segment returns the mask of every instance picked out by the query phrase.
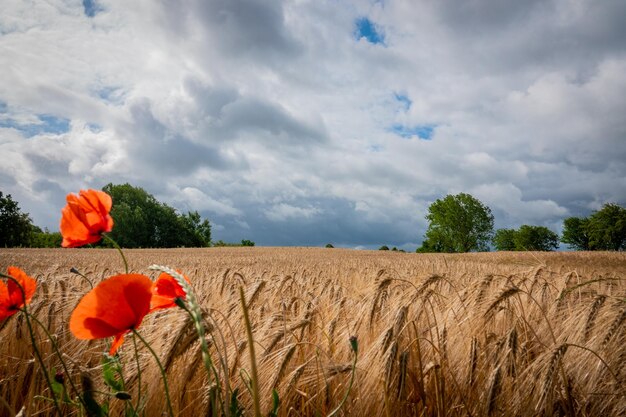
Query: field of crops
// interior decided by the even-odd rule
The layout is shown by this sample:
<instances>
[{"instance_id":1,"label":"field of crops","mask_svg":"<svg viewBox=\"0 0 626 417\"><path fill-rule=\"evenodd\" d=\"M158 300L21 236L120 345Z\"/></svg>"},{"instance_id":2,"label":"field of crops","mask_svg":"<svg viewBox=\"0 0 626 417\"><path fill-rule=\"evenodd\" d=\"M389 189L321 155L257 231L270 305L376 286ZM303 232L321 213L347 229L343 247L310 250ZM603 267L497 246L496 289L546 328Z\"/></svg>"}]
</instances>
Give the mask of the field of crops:
<instances>
[{"instance_id":1,"label":"field of crops","mask_svg":"<svg viewBox=\"0 0 626 417\"><path fill-rule=\"evenodd\" d=\"M167 374L174 413L180 416L210 416L208 392L238 388L238 402L245 406L245 415L253 415L251 395L247 387L251 364L238 288L243 287L253 331L263 416L272 408L272 391L279 393L279 416L326 416L330 414L360 416L626 416L626 253L495 253L452 255L423 255L392 252L310 248L212 248L208 249L125 250L130 270L156 277L148 267L154 263L179 269L188 276L204 310L210 351L222 384L208 383L197 335L185 312L177 308L147 315L139 330L158 354ZM68 330L68 318L81 297L98 281L123 271L123 264L116 250L76 249L1 249L0 268L16 265L38 280L37 289L30 306L31 313L48 328L64 357L69 373L62 376L81 390L94 386L96 400L109 403L110 415L124 415L125 401L107 397L102 375L102 355L107 349L107 340L79 341ZM35 358L22 313L0 323L0 416L13 415L24 407L25 415L54 415L50 394ZM138 362L129 336L119 352L126 390L147 416L160 416L166 408L160 373L147 349L139 344ZM36 327L37 342L48 371L62 368L45 333ZM66 415L80 415L79 407L63 405ZM350 336L358 341L358 355L351 349ZM88 278L69 272L73 266Z\"/></svg>"}]
</instances>

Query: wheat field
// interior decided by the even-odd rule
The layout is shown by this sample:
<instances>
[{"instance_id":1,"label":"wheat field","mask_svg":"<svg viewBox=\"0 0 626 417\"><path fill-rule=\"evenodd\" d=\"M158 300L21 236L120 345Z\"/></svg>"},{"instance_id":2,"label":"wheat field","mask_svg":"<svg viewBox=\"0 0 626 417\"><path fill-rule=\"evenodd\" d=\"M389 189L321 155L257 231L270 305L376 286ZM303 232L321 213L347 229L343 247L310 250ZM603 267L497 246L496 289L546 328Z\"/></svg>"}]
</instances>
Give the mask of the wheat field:
<instances>
[{"instance_id":1,"label":"wheat field","mask_svg":"<svg viewBox=\"0 0 626 417\"><path fill-rule=\"evenodd\" d=\"M188 276L204 310L211 355L225 385L239 389L239 400L246 408L245 415L252 415L252 400L245 383L251 365L238 289L243 287L253 329L263 413L269 411L274 388L280 397L279 416L326 416L342 402L354 371L354 381L337 416L626 416L626 331L626 253L535 253L417 254L313 248L212 248L208 249L125 250L131 270L157 278L148 267L154 263L179 269ZM70 374L64 376L79 386L92 383L97 391L104 391L101 364L107 341L78 341L68 332L68 319L78 301L90 288L90 282L69 270L76 267L93 284L124 269L116 250L94 249L1 249L0 267L19 266L39 282L29 311L50 331L62 353ZM207 410L208 377L202 365L200 346L188 316L178 308L147 315L139 330L161 358L169 381L174 413L180 416L206 416L215 410ZM47 385L35 360L22 313L0 323L0 415L54 416ZM160 374L147 350L139 347L139 366L129 337L120 351L127 391L136 399L139 377L145 416L161 416L166 408ZM48 371L62 366L44 332L36 330L38 344ZM124 415L123 400L110 399L110 415ZM355 368L349 338L356 336L359 350ZM80 415L79 409L66 406L65 415Z\"/></svg>"}]
</instances>

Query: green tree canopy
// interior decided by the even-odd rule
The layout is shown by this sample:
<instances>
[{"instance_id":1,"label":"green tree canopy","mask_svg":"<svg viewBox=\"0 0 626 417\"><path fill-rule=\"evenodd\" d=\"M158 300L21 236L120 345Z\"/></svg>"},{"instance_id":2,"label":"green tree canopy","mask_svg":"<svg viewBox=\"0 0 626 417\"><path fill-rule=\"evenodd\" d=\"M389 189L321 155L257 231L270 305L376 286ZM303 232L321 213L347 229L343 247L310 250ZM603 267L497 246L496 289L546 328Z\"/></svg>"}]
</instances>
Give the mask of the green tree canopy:
<instances>
[{"instance_id":1,"label":"green tree canopy","mask_svg":"<svg viewBox=\"0 0 626 417\"><path fill-rule=\"evenodd\" d=\"M587 251L585 250L590 250L589 241L589 237L587 233L587 228L589 220L587 218L571 217L564 220L561 242L565 243L573 249Z\"/></svg>"},{"instance_id":2,"label":"green tree canopy","mask_svg":"<svg viewBox=\"0 0 626 417\"><path fill-rule=\"evenodd\" d=\"M4 195L0 190L0 247L7 247L28 246L29 244L32 227L32 221L27 213L22 213L17 202L13 200L10 194Z\"/></svg>"},{"instance_id":3,"label":"green tree canopy","mask_svg":"<svg viewBox=\"0 0 626 417\"><path fill-rule=\"evenodd\" d=\"M578 250L626 250L626 209L616 204L611 203L607 203L599 210L593 213L588 218L582 218L572 217L565 219L561 241Z\"/></svg>"},{"instance_id":4,"label":"green tree canopy","mask_svg":"<svg viewBox=\"0 0 626 417\"><path fill-rule=\"evenodd\" d=\"M209 246L211 241L211 228L208 220L202 220L198 212L194 211L179 215L176 210L166 204L160 202L153 196L140 187L134 187L129 184L118 185L108 184L102 189L112 197L113 205L111 212L115 225L110 235L120 246L128 248L151 247L196 247Z\"/></svg>"},{"instance_id":5,"label":"green tree canopy","mask_svg":"<svg viewBox=\"0 0 626 417\"><path fill-rule=\"evenodd\" d=\"M589 240L589 247L593 250L612 250L614 251L626 249L626 209L616 204L609 203L604 205L602 209L593 213L589 218L586 229Z\"/></svg>"},{"instance_id":6,"label":"green tree canopy","mask_svg":"<svg viewBox=\"0 0 626 417\"><path fill-rule=\"evenodd\" d=\"M496 250L501 251L515 251L516 247L515 242L516 230L512 229L497 229L493 239L493 243Z\"/></svg>"},{"instance_id":7,"label":"green tree canopy","mask_svg":"<svg viewBox=\"0 0 626 417\"><path fill-rule=\"evenodd\" d=\"M522 225L516 232L514 238L515 246L515 250L542 251L551 251L558 248L559 239L558 235L549 229L543 226L538 226Z\"/></svg>"},{"instance_id":8,"label":"green tree canopy","mask_svg":"<svg viewBox=\"0 0 626 417\"><path fill-rule=\"evenodd\" d=\"M461 193L456 195L448 195L444 198L437 200L429 206L429 211L426 218L430 223L425 235L425 242L417 252L454 252L487 251L489 248L488 244L493 234L493 223L494 219L490 209L481 202L469 194Z\"/></svg>"},{"instance_id":9,"label":"green tree canopy","mask_svg":"<svg viewBox=\"0 0 626 417\"><path fill-rule=\"evenodd\" d=\"M57 248L61 246L62 240L62 236L60 232L49 232L47 229L43 230L38 226L32 225L31 228L31 232L29 242L29 247L36 248Z\"/></svg>"}]
</instances>

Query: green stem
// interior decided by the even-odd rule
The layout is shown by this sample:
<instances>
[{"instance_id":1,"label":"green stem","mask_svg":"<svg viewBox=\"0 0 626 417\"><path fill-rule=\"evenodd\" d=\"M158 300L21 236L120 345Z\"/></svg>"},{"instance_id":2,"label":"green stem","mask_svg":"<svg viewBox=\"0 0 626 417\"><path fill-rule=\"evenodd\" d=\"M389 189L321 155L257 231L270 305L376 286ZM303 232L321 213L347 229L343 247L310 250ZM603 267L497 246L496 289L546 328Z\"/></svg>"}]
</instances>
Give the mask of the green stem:
<instances>
[{"instance_id":1,"label":"green stem","mask_svg":"<svg viewBox=\"0 0 626 417\"><path fill-rule=\"evenodd\" d=\"M46 327L36 317L29 314L29 316L35 321L45 333L52 345L53 349L58 357L60 361L64 371L69 381L71 387L73 391L78 397L81 403L86 407L86 405L83 400L71 377L69 370L68 370L64 360L56 342ZM25 309L23 310L25 314L28 314Z\"/></svg>"},{"instance_id":2,"label":"green stem","mask_svg":"<svg viewBox=\"0 0 626 417\"><path fill-rule=\"evenodd\" d=\"M208 351L208 345L206 341L204 325L203 327L202 322L202 315L192 311L185 307L184 309L186 310L194 322L201 346L203 361L206 370L209 374L213 373L216 379L216 384L220 385L218 376L217 371L213 363Z\"/></svg>"},{"instance_id":3,"label":"green stem","mask_svg":"<svg viewBox=\"0 0 626 417\"><path fill-rule=\"evenodd\" d=\"M351 347L354 353L354 357L353 359L351 376L348 387L342 400L340 403L327 417L331 417L338 413L343 406L347 399L353 385L356 372L356 366L358 355L358 344L356 339L353 335L350 340Z\"/></svg>"},{"instance_id":4,"label":"green stem","mask_svg":"<svg viewBox=\"0 0 626 417\"><path fill-rule=\"evenodd\" d=\"M205 368L209 377L213 375L215 380L217 393L221 393L221 385L219 375L212 361L208 348L205 335L205 330L201 320L203 320L201 312L197 311L200 309L195 308L197 305L191 292L187 292L187 296L191 302L189 309L185 304L185 302L181 300L177 304L189 314L194 324L200 342L203 362ZM221 394L219 396L220 402L220 406L225 414L228 415L228 410L222 400Z\"/></svg>"},{"instance_id":5,"label":"green stem","mask_svg":"<svg viewBox=\"0 0 626 417\"><path fill-rule=\"evenodd\" d=\"M121 248L114 239L113 239L106 234L101 235L112 244L117 249L121 256L124 263L125 271L126 275L127 273L128 275L129 271L127 260Z\"/></svg>"},{"instance_id":6,"label":"green stem","mask_svg":"<svg viewBox=\"0 0 626 417\"><path fill-rule=\"evenodd\" d=\"M152 265L150 269L166 273L174 278L184 290L186 294L186 298L178 298L175 300L176 304L187 312L193 320L201 346L202 357L209 381L212 374L215 378L216 390L218 393L219 404L221 408L223 415L229 417L229 410L227 404L224 403L219 375L210 356L205 336L205 330L203 324L203 315L192 288L186 280L184 276L177 271L166 266ZM213 407L214 412L217 412L217 407ZM228 399L228 392L226 396Z\"/></svg>"},{"instance_id":7,"label":"green stem","mask_svg":"<svg viewBox=\"0 0 626 417\"><path fill-rule=\"evenodd\" d=\"M30 337L32 346L36 357L39 363L47 385L50 391L55 407L57 414L62 415L61 411L46 368L36 343L34 332L30 320L29 315L27 311L26 300L25 292L21 284L13 277L9 275L0 274L8 279L12 280L18 287L22 295L22 299L24 302L24 307L19 311L23 311L29 332Z\"/></svg>"},{"instance_id":8,"label":"green stem","mask_svg":"<svg viewBox=\"0 0 626 417\"><path fill-rule=\"evenodd\" d=\"M134 336L135 332L133 335L133 342L136 362L137 368L137 377L138 389L136 406L136 410L140 411L141 402L140 404L141 398L141 370L136 339Z\"/></svg>"},{"instance_id":9,"label":"green stem","mask_svg":"<svg viewBox=\"0 0 626 417\"><path fill-rule=\"evenodd\" d=\"M175 415L173 411L170 399L169 389L166 376L165 371L158 357L155 352L152 348L142 336L134 329L132 329L133 334L137 336L150 352L154 358L159 368L162 378L164 386L166 398L169 414L172 417Z\"/></svg>"},{"instance_id":10,"label":"green stem","mask_svg":"<svg viewBox=\"0 0 626 417\"><path fill-rule=\"evenodd\" d=\"M74 267L72 267L69 271L78 275L88 282L91 288L93 289L93 284L89 278L83 274L78 270Z\"/></svg>"},{"instance_id":11,"label":"green stem","mask_svg":"<svg viewBox=\"0 0 626 417\"><path fill-rule=\"evenodd\" d=\"M251 364L251 371L252 375L251 377L253 396L253 400L255 417L261 417L260 404L257 367L254 342L251 325L244 295L243 288L239 286L240 298L242 306L248 342Z\"/></svg>"}]
</instances>

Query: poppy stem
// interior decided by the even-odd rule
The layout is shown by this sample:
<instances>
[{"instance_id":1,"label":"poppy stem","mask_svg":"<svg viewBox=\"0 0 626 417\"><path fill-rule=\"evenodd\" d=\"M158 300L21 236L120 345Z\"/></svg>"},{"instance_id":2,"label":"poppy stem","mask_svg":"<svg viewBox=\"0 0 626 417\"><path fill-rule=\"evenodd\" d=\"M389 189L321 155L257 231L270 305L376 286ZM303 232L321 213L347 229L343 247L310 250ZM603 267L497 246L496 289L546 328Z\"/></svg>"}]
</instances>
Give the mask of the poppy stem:
<instances>
[{"instance_id":1,"label":"poppy stem","mask_svg":"<svg viewBox=\"0 0 626 417\"><path fill-rule=\"evenodd\" d=\"M46 368L36 343L34 332L32 326L27 309L26 302L26 297L24 289L18 280L11 276L0 273L1 275L14 282L19 289L22 295L22 300L24 301L24 305L20 311L24 311L24 315L28 328L32 346L36 357L39 363L46 382L51 393L55 408L57 414L62 415L62 413L54 391Z\"/></svg>"},{"instance_id":2,"label":"poppy stem","mask_svg":"<svg viewBox=\"0 0 626 417\"><path fill-rule=\"evenodd\" d=\"M132 329L133 335L136 335L140 340L146 347L150 352L154 358L160 370L163 382L169 414L172 417L175 415L173 411L170 399L169 389L167 381L167 377L164 369L157 355L150 345L135 329Z\"/></svg>"},{"instance_id":3,"label":"poppy stem","mask_svg":"<svg viewBox=\"0 0 626 417\"><path fill-rule=\"evenodd\" d=\"M332 417L338 413L345 403L348 397L350 392L353 385L356 372L356 365L358 357L358 342L356 337L352 336L350 339L350 343L351 349L354 354L352 365L351 375L348 387L341 402L327 417Z\"/></svg>"},{"instance_id":4,"label":"poppy stem","mask_svg":"<svg viewBox=\"0 0 626 417\"><path fill-rule=\"evenodd\" d=\"M219 404L224 416L229 417L229 410L223 400L222 389L219 375L214 365L209 352L205 336L205 329L203 323L203 314L191 286L186 280L184 276L177 271L165 266L153 265L149 269L164 272L173 277L184 290L186 294L186 298L175 301L177 305L186 311L190 316L195 326L201 346L202 357L209 381L212 374L215 378L216 390L218 393ZM228 392L225 397L228 398ZM213 410L217 410L216 406ZM210 401L213 401L211 396Z\"/></svg>"},{"instance_id":5,"label":"poppy stem","mask_svg":"<svg viewBox=\"0 0 626 417\"><path fill-rule=\"evenodd\" d=\"M138 352L137 344L135 336L136 332L133 335L133 342L136 362L137 368L137 382L138 386L137 393L137 398L136 407L135 405L136 410L140 410L141 402L141 370Z\"/></svg>"},{"instance_id":6,"label":"poppy stem","mask_svg":"<svg viewBox=\"0 0 626 417\"><path fill-rule=\"evenodd\" d=\"M24 310L24 314L28 314L40 327L46 334L51 343L54 350L60 361L64 371L68 378L71 387L74 392L78 397L81 403L85 406L84 400L83 399L75 385L71 377L71 375L63 358L56 342L46 327L33 315L31 315Z\"/></svg>"},{"instance_id":7,"label":"poppy stem","mask_svg":"<svg viewBox=\"0 0 626 417\"><path fill-rule=\"evenodd\" d=\"M93 284L89 278L83 274L78 270L74 267L72 267L69 271L78 275L88 282L91 288L93 289Z\"/></svg>"},{"instance_id":8,"label":"poppy stem","mask_svg":"<svg viewBox=\"0 0 626 417\"><path fill-rule=\"evenodd\" d=\"M198 333L198 338L200 342L203 362L209 379L212 373L215 379L216 389L220 394L221 392L221 385L219 375L210 356L205 336L205 329L202 323L203 318L201 312L197 312L200 310L194 307L198 305L193 303L192 311L183 304L183 308L190 316L196 328L196 332ZM228 415L228 410L225 406L222 400L221 394L220 395L220 405L225 415Z\"/></svg>"},{"instance_id":9,"label":"poppy stem","mask_svg":"<svg viewBox=\"0 0 626 417\"><path fill-rule=\"evenodd\" d=\"M117 249L121 256L124 263L125 271L126 275L127 273L128 275L129 271L127 260L121 248L115 240L110 237L106 234L102 234L103 237L107 240Z\"/></svg>"}]
</instances>

